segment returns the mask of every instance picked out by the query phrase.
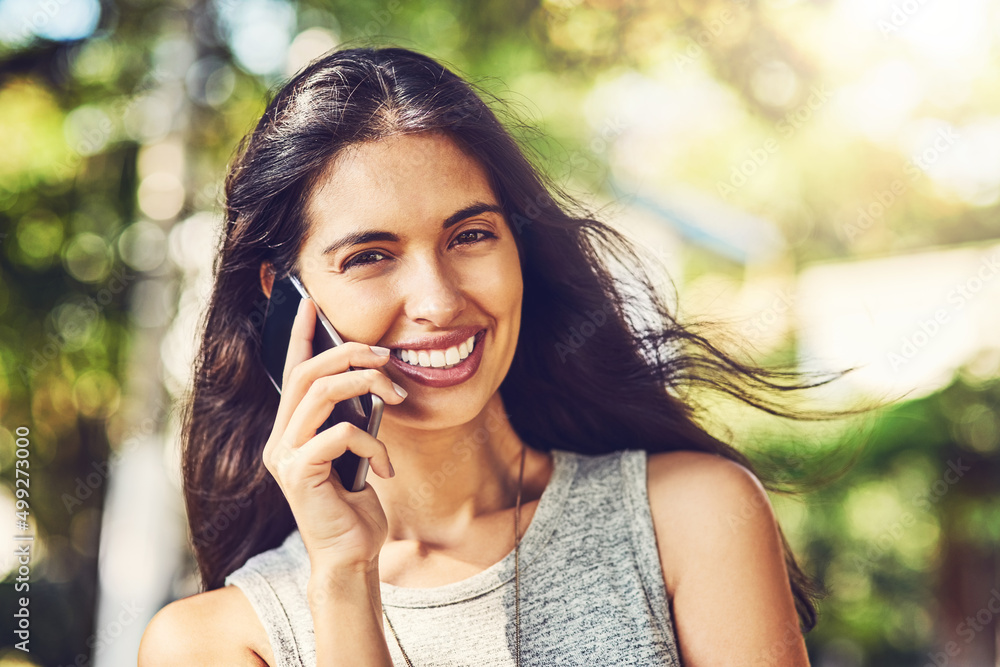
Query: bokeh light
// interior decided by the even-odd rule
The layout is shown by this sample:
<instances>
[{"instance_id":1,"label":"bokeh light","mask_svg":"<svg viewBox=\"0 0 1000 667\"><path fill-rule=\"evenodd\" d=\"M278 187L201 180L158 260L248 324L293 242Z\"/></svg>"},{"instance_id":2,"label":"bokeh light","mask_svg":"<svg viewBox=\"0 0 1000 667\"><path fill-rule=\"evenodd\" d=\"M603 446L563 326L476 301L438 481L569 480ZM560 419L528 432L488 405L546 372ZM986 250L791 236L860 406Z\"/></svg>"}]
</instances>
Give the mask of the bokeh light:
<instances>
[{"instance_id":1,"label":"bokeh light","mask_svg":"<svg viewBox=\"0 0 1000 667\"><path fill-rule=\"evenodd\" d=\"M47 40L62 41L78 40L87 37L93 33L101 16L101 6L99 0L0 0L0 41L14 45L20 45L36 36Z\"/></svg>"},{"instance_id":2,"label":"bokeh light","mask_svg":"<svg viewBox=\"0 0 1000 667\"><path fill-rule=\"evenodd\" d=\"M248 72L264 75L273 74L284 70L295 22L295 8L283 0L249 0L237 3L223 1L216 2L223 28L226 32L236 60Z\"/></svg>"}]
</instances>

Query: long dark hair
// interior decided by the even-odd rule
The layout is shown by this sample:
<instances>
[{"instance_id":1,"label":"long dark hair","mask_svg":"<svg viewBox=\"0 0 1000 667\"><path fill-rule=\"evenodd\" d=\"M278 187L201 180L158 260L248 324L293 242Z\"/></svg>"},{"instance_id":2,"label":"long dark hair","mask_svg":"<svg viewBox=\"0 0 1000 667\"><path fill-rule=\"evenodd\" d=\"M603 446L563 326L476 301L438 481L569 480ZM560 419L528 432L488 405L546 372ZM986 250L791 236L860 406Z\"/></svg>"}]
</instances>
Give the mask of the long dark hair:
<instances>
[{"instance_id":1,"label":"long dark hair","mask_svg":"<svg viewBox=\"0 0 1000 667\"><path fill-rule=\"evenodd\" d=\"M833 378L807 380L792 371L767 370L729 356L692 328L677 322L627 239L574 204L533 166L512 136L470 84L427 56L396 48L335 51L312 63L279 91L241 147L227 177L225 233L184 425L183 479L188 516L204 589L215 589L252 555L276 547L296 527L288 503L260 459L277 408L277 397L258 360L257 326L265 303L259 280L260 263L270 261L279 271L293 268L306 229L302 209L318 175L344 147L394 134L433 131L444 132L484 165L521 250L524 289L521 331L512 365L500 389L511 424L522 439L537 450L563 449L594 455L635 447L652 452L690 450L713 453L746 466L768 483L742 453L708 433L696 420L695 408L683 395L695 386L718 390L771 413L800 418L782 409L773 392L816 386ZM815 626L817 587L800 569L785 541L786 564L801 624L806 631ZM615 275L614 264L627 269L638 289L626 289Z\"/></svg>"}]
</instances>

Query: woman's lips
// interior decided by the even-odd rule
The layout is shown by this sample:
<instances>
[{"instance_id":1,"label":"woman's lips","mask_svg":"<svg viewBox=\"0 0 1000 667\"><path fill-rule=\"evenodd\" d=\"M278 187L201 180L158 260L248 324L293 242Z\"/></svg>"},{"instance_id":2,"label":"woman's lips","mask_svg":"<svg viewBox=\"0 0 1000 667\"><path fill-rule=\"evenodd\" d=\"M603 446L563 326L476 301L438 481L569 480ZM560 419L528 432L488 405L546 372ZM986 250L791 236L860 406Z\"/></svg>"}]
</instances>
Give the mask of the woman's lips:
<instances>
[{"instance_id":1,"label":"woman's lips","mask_svg":"<svg viewBox=\"0 0 1000 667\"><path fill-rule=\"evenodd\" d=\"M448 369L413 365L402 360L394 354L390 356L390 363L409 379L426 386L438 388L447 387L459 384L470 378L477 370L482 358L485 344L485 329L476 334L473 351L463 360Z\"/></svg>"}]
</instances>

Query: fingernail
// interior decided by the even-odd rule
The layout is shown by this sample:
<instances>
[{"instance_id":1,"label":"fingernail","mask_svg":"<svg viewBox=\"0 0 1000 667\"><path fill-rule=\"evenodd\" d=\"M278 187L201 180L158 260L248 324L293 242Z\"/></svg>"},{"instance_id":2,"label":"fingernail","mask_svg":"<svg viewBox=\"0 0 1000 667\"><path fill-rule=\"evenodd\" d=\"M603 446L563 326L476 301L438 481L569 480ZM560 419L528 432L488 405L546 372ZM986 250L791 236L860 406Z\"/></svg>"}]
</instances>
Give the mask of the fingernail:
<instances>
[{"instance_id":1,"label":"fingernail","mask_svg":"<svg viewBox=\"0 0 1000 667\"><path fill-rule=\"evenodd\" d=\"M406 398L407 394L406 390L399 385L394 382L391 382L395 390L402 398Z\"/></svg>"},{"instance_id":2,"label":"fingernail","mask_svg":"<svg viewBox=\"0 0 1000 667\"><path fill-rule=\"evenodd\" d=\"M370 348L374 353L380 356L389 356L390 352L390 349L382 346L371 345Z\"/></svg>"},{"instance_id":3,"label":"fingernail","mask_svg":"<svg viewBox=\"0 0 1000 667\"><path fill-rule=\"evenodd\" d=\"M389 465L389 469L390 477L394 477L396 473L392 464L390 460Z\"/></svg>"},{"instance_id":4,"label":"fingernail","mask_svg":"<svg viewBox=\"0 0 1000 667\"><path fill-rule=\"evenodd\" d=\"M300 301L297 311L300 315L304 310L305 308L306 299L302 298Z\"/></svg>"}]
</instances>

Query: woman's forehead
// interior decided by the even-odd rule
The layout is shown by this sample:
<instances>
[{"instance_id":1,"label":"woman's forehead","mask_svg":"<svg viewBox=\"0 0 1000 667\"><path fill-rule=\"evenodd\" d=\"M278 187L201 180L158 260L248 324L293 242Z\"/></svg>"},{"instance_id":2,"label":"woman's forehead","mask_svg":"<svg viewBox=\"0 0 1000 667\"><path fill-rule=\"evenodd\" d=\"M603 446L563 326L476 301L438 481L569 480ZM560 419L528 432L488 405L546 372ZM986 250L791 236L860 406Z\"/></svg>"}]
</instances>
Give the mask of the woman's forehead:
<instances>
[{"instance_id":1,"label":"woman's forehead","mask_svg":"<svg viewBox=\"0 0 1000 667\"><path fill-rule=\"evenodd\" d=\"M438 223L471 201L498 203L484 168L451 138L441 133L392 135L379 141L356 144L345 149L321 176L307 203L306 217L315 232L321 228L394 227L406 222L408 226L421 221Z\"/></svg>"}]
</instances>

